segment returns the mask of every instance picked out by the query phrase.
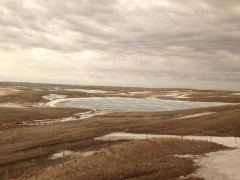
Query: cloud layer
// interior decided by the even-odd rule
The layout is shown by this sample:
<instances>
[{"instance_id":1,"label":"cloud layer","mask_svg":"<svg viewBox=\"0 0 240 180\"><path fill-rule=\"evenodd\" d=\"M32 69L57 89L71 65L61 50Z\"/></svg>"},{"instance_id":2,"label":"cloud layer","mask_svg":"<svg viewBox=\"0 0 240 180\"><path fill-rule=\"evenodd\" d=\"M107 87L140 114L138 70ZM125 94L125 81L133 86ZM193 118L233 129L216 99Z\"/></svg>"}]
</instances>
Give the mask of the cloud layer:
<instances>
[{"instance_id":1,"label":"cloud layer","mask_svg":"<svg viewBox=\"0 0 240 180\"><path fill-rule=\"evenodd\" d=\"M28 81L39 82L110 85L141 86L168 87L218 88L240 89L240 67L240 2L236 0L184 0L180 1L174 0L117 0L35 0L0 0L0 81Z\"/></svg>"}]
</instances>

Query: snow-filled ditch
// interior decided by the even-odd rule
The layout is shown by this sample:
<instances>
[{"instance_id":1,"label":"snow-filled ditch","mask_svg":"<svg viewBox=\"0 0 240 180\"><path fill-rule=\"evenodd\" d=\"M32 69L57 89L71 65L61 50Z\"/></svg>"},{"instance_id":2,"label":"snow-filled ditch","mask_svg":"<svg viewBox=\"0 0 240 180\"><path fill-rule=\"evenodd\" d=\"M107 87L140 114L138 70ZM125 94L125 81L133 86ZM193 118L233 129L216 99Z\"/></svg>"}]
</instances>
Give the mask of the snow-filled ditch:
<instances>
[{"instance_id":1,"label":"snow-filled ditch","mask_svg":"<svg viewBox=\"0 0 240 180\"><path fill-rule=\"evenodd\" d=\"M83 92L93 94L97 93L95 94L102 93L109 93L113 91L96 90L90 89L63 89L67 91Z\"/></svg>"},{"instance_id":2,"label":"snow-filled ditch","mask_svg":"<svg viewBox=\"0 0 240 180\"><path fill-rule=\"evenodd\" d=\"M190 136L169 135L165 135L149 134L138 134L134 133L118 132L114 132L116 133L111 133L100 137L96 137L95 140L108 141L130 140L139 139L164 138L175 138L180 139L197 140L201 140L213 142L229 147L240 147L240 138L238 137L227 137L209 136L194 136L188 135Z\"/></svg>"},{"instance_id":3,"label":"snow-filled ditch","mask_svg":"<svg viewBox=\"0 0 240 180\"><path fill-rule=\"evenodd\" d=\"M73 121L77 121L90 118L95 116L107 114L109 112L105 111L88 111L86 112L78 113L72 116L64 118L50 119L36 120L32 120L28 122L26 122L23 124L30 125L36 125L49 124L60 123Z\"/></svg>"},{"instance_id":4,"label":"snow-filled ditch","mask_svg":"<svg viewBox=\"0 0 240 180\"><path fill-rule=\"evenodd\" d=\"M184 119L198 117L204 116L216 113L214 112L203 112L201 113L191 114L183 116L182 116L175 119Z\"/></svg>"},{"instance_id":5,"label":"snow-filled ditch","mask_svg":"<svg viewBox=\"0 0 240 180\"><path fill-rule=\"evenodd\" d=\"M47 95L41 97L44 99L49 100L62 99L68 97L65 95L51 94Z\"/></svg>"},{"instance_id":6,"label":"snow-filled ditch","mask_svg":"<svg viewBox=\"0 0 240 180\"><path fill-rule=\"evenodd\" d=\"M24 108L28 105L26 104L11 103L0 103L0 107L14 108Z\"/></svg>"},{"instance_id":7,"label":"snow-filled ditch","mask_svg":"<svg viewBox=\"0 0 240 180\"><path fill-rule=\"evenodd\" d=\"M74 157L79 156L83 157L87 157L93 155L96 151L79 152L76 152L68 150L64 150L60 151L51 155L50 158L52 160L58 159L60 158L71 157L69 156Z\"/></svg>"},{"instance_id":8,"label":"snow-filled ditch","mask_svg":"<svg viewBox=\"0 0 240 180\"><path fill-rule=\"evenodd\" d=\"M171 92L167 92L166 94L159 95L159 97L169 97L182 99L181 98L183 99L186 98L189 98L189 95L193 94L195 92L190 91L186 92L174 91L169 91Z\"/></svg>"}]
</instances>

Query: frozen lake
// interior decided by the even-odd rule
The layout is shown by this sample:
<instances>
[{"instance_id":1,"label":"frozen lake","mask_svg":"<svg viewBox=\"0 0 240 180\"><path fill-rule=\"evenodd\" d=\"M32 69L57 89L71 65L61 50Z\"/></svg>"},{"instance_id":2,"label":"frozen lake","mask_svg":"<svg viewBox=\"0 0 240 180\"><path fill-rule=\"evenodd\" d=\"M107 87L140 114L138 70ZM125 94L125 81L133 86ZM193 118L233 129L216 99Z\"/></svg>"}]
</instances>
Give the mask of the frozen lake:
<instances>
[{"instance_id":1,"label":"frozen lake","mask_svg":"<svg viewBox=\"0 0 240 180\"><path fill-rule=\"evenodd\" d=\"M186 109L197 108L215 106L224 105L224 103L208 102L192 102L186 101L166 100L162 100L155 98L133 98L111 97L92 97L90 98L77 98L59 99L51 101L48 105L50 106L65 107L71 107L84 108L98 110L102 110L125 111L164 111L171 110Z\"/></svg>"}]
</instances>

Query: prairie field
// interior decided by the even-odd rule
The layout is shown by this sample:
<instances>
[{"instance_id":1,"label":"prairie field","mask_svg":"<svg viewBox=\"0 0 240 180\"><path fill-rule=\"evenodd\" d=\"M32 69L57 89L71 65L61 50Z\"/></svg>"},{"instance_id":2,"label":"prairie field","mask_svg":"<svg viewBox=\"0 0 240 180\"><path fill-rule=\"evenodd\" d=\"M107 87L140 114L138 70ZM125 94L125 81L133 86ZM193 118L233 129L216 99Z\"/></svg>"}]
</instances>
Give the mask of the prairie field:
<instances>
[{"instance_id":1,"label":"prairie field","mask_svg":"<svg viewBox=\"0 0 240 180\"><path fill-rule=\"evenodd\" d=\"M219 151L229 151L229 147L211 142L211 137L233 137L238 138L240 134L240 95L236 95L237 92L223 91L206 91L182 89L154 89L102 87L75 87L63 85L23 84L4 84L1 88L15 89L14 93L9 92L0 96L0 179L6 178L6 173L9 179L136 179L171 179L177 179L181 177L188 179L204 179L204 177L192 175L201 167L191 158L184 158L176 155L184 155L201 156L207 153ZM208 102L220 102L225 104L217 106L165 111L141 111L133 112L111 111L82 118L85 113L93 112L95 110L76 107L55 107L45 106L49 102L60 97L71 98L102 97L117 97L146 98L151 97L170 100L176 100L193 102L197 101ZM114 132L120 132L140 134L147 134L145 140L129 139L103 141L95 139ZM163 138L159 139L148 139L148 134L167 135L180 135L182 139ZM209 141L184 140L188 135L210 137ZM93 152L93 154L85 157L83 153ZM55 154L61 155L57 158L50 158Z\"/></svg>"}]
</instances>

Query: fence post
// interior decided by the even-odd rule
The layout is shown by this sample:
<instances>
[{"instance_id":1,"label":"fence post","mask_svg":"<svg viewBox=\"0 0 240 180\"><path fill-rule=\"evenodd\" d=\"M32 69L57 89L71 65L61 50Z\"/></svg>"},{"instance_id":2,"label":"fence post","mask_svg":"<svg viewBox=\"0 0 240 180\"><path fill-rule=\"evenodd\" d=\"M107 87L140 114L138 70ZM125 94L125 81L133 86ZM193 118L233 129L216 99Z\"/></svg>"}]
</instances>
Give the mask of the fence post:
<instances>
[{"instance_id":1,"label":"fence post","mask_svg":"<svg viewBox=\"0 0 240 180\"><path fill-rule=\"evenodd\" d=\"M149 135L148 129L146 129L147 140L148 142L148 133Z\"/></svg>"},{"instance_id":2,"label":"fence post","mask_svg":"<svg viewBox=\"0 0 240 180\"><path fill-rule=\"evenodd\" d=\"M109 138L109 144L108 145L110 150L111 142L111 138Z\"/></svg>"},{"instance_id":3,"label":"fence post","mask_svg":"<svg viewBox=\"0 0 240 180\"><path fill-rule=\"evenodd\" d=\"M8 180L8 169L6 167L6 173L5 180Z\"/></svg>"},{"instance_id":4,"label":"fence post","mask_svg":"<svg viewBox=\"0 0 240 180\"><path fill-rule=\"evenodd\" d=\"M63 150L63 154L61 155L63 155L63 159L65 158L65 150ZM63 164L64 167L65 165L65 160L63 160Z\"/></svg>"}]
</instances>

